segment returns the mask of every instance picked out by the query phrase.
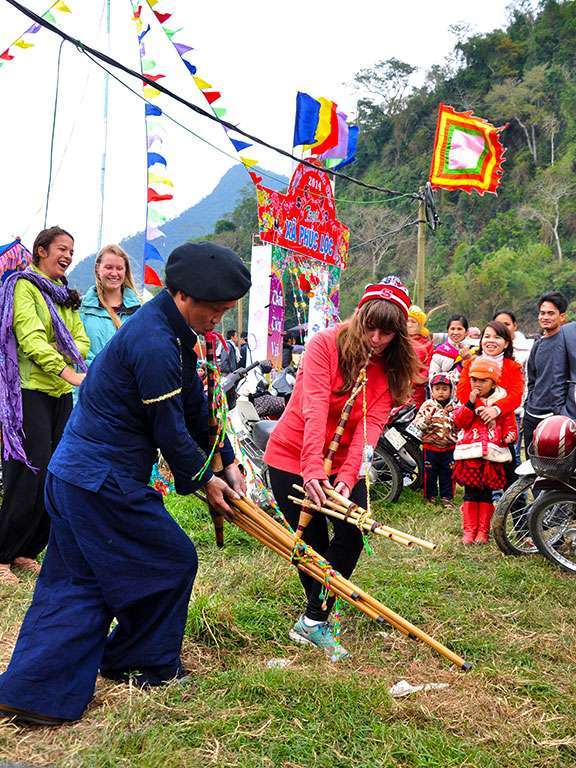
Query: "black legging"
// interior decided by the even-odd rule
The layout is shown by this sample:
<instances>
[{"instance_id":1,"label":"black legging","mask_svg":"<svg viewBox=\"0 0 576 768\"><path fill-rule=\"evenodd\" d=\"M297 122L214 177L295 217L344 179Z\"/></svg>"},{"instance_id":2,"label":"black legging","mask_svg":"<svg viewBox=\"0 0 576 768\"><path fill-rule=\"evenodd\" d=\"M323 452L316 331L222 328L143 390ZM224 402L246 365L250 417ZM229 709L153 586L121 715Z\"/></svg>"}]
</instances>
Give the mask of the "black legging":
<instances>
[{"instance_id":1,"label":"black legging","mask_svg":"<svg viewBox=\"0 0 576 768\"><path fill-rule=\"evenodd\" d=\"M354 570L363 548L363 538L359 529L349 523L335 519L330 519L333 525L334 535L330 541L327 517L317 512L303 532L303 540L321 555L345 578L349 578ZM303 485L302 477L269 466L271 485L275 499L291 526L296 529L301 508L287 498L294 493L293 484ZM323 586L311 577L299 570L299 575L307 597L307 606L304 614L311 620L326 621L335 601L333 595L327 599L327 608L323 611L320 595ZM365 481L360 481L353 488L350 499L364 508L367 500Z\"/></svg>"},{"instance_id":2,"label":"black legging","mask_svg":"<svg viewBox=\"0 0 576 768\"><path fill-rule=\"evenodd\" d=\"M50 528L50 520L44 504L44 487L48 463L61 437L72 408L72 394L54 397L39 391L23 389L22 393L24 448L31 464L40 471L34 473L18 460L2 461L4 493L0 513L0 563L9 563L18 557L35 558L47 545Z\"/></svg>"}]
</instances>

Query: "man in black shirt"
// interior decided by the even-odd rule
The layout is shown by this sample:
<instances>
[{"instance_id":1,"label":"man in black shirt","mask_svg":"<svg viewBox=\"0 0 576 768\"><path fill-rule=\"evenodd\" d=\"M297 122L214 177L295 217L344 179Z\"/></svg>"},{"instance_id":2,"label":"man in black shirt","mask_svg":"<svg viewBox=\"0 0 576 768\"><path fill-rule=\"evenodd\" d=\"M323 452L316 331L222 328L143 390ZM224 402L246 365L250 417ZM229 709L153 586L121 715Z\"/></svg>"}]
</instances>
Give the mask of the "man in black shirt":
<instances>
[{"instance_id":1,"label":"man in black shirt","mask_svg":"<svg viewBox=\"0 0 576 768\"><path fill-rule=\"evenodd\" d=\"M562 293L554 291L541 295L538 304L538 321L544 335L533 345L527 364L527 382L528 392L525 404L525 412L523 424L525 447L527 454L536 427L546 417L561 413L565 406L567 396L568 364L564 337L560 330L566 318L567 300Z\"/></svg>"}]
</instances>

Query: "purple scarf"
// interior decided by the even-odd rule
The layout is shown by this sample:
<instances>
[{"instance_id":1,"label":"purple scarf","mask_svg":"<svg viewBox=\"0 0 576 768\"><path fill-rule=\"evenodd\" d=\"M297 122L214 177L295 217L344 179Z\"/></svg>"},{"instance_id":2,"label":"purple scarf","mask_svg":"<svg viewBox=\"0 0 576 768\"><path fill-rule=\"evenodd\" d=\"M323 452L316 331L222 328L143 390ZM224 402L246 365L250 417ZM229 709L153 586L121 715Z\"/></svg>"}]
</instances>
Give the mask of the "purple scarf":
<instances>
[{"instance_id":1,"label":"purple scarf","mask_svg":"<svg viewBox=\"0 0 576 768\"><path fill-rule=\"evenodd\" d=\"M34 470L27 458L22 441L24 436L23 429L22 399L17 354L17 343L13 328L14 300L14 292L17 280L22 279L28 280L39 289L47 305L51 318L57 350L85 373L87 368L68 329L57 312L56 305L64 305L70 296L67 286L57 284L28 267L25 271L15 273L7 278L0 294L0 416L5 460L13 459L22 462L29 468Z\"/></svg>"}]
</instances>

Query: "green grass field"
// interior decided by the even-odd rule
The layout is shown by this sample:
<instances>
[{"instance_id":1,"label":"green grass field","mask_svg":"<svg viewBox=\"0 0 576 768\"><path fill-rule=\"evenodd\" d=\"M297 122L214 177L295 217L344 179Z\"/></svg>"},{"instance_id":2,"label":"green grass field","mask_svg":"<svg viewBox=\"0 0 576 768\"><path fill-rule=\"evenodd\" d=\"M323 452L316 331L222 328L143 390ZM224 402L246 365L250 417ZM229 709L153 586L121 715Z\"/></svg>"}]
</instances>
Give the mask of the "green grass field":
<instances>
[{"instance_id":1,"label":"green grass field","mask_svg":"<svg viewBox=\"0 0 576 768\"><path fill-rule=\"evenodd\" d=\"M24 729L0 724L0 761L11 759L36 765L145 768L191 766L281 766L285 768L362 768L402 766L408 768L507 768L572 766L576 764L576 621L573 580L540 558L504 558L494 546L462 548L458 514L424 505L418 497L405 492L400 503L380 510L380 520L439 543L437 552L409 550L379 539L371 556L364 554L353 580L474 664L471 673L459 672L428 648L367 619L347 605L343 610L343 640L353 659L333 666L316 651L292 645L286 635L303 602L295 570L239 530L227 525L227 548L217 551L206 511L194 500L173 497L168 507L197 544L201 564L189 613L183 657L194 678L191 683L148 692L98 681L97 695L81 723L56 729ZM34 584L28 577L17 591L0 588L0 662L3 667L8 660ZM403 678L412 683L446 682L450 688L393 699L388 687ZM276 657L290 660L286 669L269 669L266 663Z\"/></svg>"}]
</instances>

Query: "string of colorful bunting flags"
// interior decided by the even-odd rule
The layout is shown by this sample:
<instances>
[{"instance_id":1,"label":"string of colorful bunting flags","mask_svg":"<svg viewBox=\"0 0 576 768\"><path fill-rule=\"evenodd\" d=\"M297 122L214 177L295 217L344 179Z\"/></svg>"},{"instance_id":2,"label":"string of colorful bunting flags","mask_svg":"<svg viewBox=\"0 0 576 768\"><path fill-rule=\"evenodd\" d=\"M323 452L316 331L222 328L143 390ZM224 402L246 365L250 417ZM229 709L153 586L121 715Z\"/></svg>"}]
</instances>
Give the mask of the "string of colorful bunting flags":
<instances>
[{"instance_id":1,"label":"string of colorful bunting flags","mask_svg":"<svg viewBox=\"0 0 576 768\"><path fill-rule=\"evenodd\" d=\"M166 204L173 199L174 184L167 174L167 160L163 148L165 133L161 118L163 113L160 107L151 103L145 104L145 131L147 159L147 192L146 223L144 239L143 270L143 285L161 287L163 283L158 273L156 264L165 262L164 258L154 243L165 236L160 227L170 218L166 215ZM132 2L133 20L137 30L140 58L140 67L143 74L155 83L166 75L156 71L156 62L147 56L147 52L145 39L151 29L150 23L145 26L142 17L142 6ZM160 91L147 83L142 83L143 95L147 102L151 102L160 95Z\"/></svg>"},{"instance_id":2,"label":"string of colorful bunting flags","mask_svg":"<svg viewBox=\"0 0 576 768\"><path fill-rule=\"evenodd\" d=\"M354 161L358 139L359 130L357 126L348 123L347 116L344 112L339 111L336 103L323 97L315 98L304 92L298 92L296 102L296 113L293 143L294 147L302 147L303 153L307 151L325 160L327 167L337 170L348 165Z\"/></svg>"},{"instance_id":3,"label":"string of colorful bunting flags","mask_svg":"<svg viewBox=\"0 0 576 768\"><path fill-rule=\"evenodd\" d=\"M35 35L43 28L40 24L34 23L9 45L0 55L0 67L13 60L16 52L14 49L28 49L34 47L34 43L31 40L30 36ZM57 0L42 14L42 18L54 24L57 22L53 12L67 13L71 13L71 9L66 4L63 0Z\"/></svg>"},{"instance_id":4,"label":"string of colorful bunting flags","mask_svg":"<svg viewBox=\"0 0 576 768\"><path fill-rule=\"evenodd\" d=\"M168 38L192 77L196 85L203 95L216 118L223 119L227 112L227 108L216 104L222 97L222 93L209 82L198 75L196 66L184 56L194 49L190 45L176 41L172 39L185 28L181 27L173 29L166 24L173 15L172 11L163 13L154 10L159 0L146 0ZM258 184L263 180L253 169L259 161L242 153L254 146L238 134L234 133L231 129L224 127L224 131L242 163L249 174L254 184Z\"/></svg>"}]
</instances>

